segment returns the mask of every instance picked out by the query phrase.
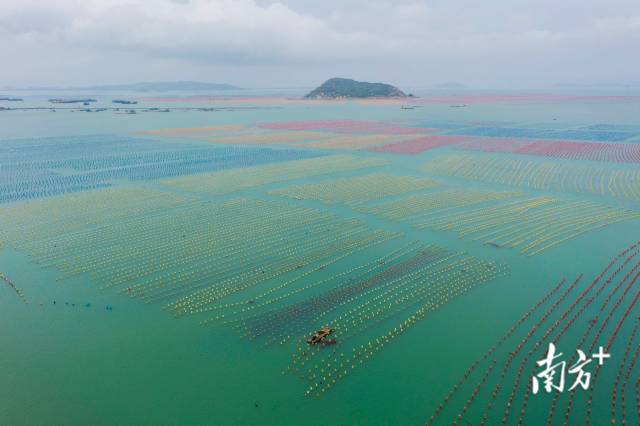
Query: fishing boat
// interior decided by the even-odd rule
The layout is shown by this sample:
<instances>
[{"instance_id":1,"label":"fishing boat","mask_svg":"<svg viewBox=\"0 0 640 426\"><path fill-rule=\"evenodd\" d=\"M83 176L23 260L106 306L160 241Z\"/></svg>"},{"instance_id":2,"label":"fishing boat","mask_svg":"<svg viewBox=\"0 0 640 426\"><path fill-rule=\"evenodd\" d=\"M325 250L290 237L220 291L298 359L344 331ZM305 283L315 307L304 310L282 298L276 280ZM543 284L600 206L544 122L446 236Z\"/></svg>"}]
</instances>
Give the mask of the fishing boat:
<instances>
[{"instance_id":1,"label":"fishing boat","mask_svg":"<svg viewBox=\"0 0 640 426\"><path fill-rule=\"evenodd\" d=\"M314 345L317 344L321 342L334 331L333 329L328 326L323 326L323 327L314 333L314 335L306 342L310 345Z\"/></svg>"}]
</instances>

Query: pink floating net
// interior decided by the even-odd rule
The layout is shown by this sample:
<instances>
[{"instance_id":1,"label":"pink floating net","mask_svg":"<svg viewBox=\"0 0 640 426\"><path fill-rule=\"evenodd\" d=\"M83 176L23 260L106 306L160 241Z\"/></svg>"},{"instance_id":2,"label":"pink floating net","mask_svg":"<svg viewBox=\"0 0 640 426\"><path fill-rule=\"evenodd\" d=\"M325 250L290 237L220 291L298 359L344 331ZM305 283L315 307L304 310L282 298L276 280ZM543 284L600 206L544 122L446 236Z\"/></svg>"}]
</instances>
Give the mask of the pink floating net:
<instances>
[{"instance_id":1,"label":"pink floating net","mask_svg":"<svg viewBox=\"0 0 640 426\"><path fill-rule=\"evenodd\" d=\"M429 133L432 129L409 127L401 126L388 123L372 121L350 120L318 120L304 121L282 122L266 123L258 125L258 127L268 129L291 130L319 130L330 131L336 133L361 133L390 134L397 135Z\"/></svg>"},{"instance_id":2,"label":"pink floating net","mask_svg":"<svg viewBox=\"0 0 640 426\"><path fill-rule=\"evenodd\" d=\"M464 145L463 149L493 152L502 152L579 160L636 163L640 162L640 145L620 143L609 143L583 142L556 140L541 140L531 141L507 139L502 140L494 139L472 141Z\"/></svg>"},{"instance_id":3,"label":"pink floating net","mask_svg":"<svg viewBox=\"0 0 640 426\"><path fill-rule=\"evenodd\" d=\"M372 148L368 151L377 152L381 152L399 154L416 154L433 149L461 142L467 140L467 137L455 136L442 136L435 135L431 136L426 136L397 143L389 144Z\"/></svg>"}]
</instances>

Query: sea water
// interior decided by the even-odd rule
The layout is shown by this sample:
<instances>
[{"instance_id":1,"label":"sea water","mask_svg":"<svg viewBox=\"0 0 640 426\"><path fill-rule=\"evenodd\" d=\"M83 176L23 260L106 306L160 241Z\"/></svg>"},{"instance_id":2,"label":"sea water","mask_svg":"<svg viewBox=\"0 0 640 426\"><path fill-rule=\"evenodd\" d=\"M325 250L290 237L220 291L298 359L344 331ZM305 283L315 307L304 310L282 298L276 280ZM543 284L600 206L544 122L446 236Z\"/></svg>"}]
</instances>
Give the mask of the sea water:
<instances>
[{"instance_id":1,"label":"sea water","mask_svg":"<svg viewBox=\"0 0 640 426\"><path fill-rule=\"evenodd\" d=\"M481 284L428 315L320 398L303 396L307 386L293 375L283 375L295 344L264 346L258 341L243 339L222 324L202 326L200 316L175 317L160 303L147 304L118 289L101 289L87 274L60 281L60 271L42 265L25 251L6 246L0 250L0 271L20 287L30 302L25 305L10 287L0 282L0 416L3 424L22 425L205 424L228 425L353 425L423 424L453 384L479 355L485 352L534 303L564 276L570 282L581 272L588 284L618 252L637 241L640 221L626 221L589 232L535 257L519 256L518 250L498 249L445 231L419 230L402 221L391 221L342 204L327 204L313 200L287 200L298 205L332 213L341 218L358 218L370 228L402 233L404 241L417 240L509 266L510 275ZM221 148L205 141L142 136L134 132L164 128L182 128L230 124L248 125L279 121L343 119L383 121L405 126L429 127L442 122L442 133L478 134L472 131L455 133L456 126L473 129L471 122L488 121L506 123L495 128L538 129L559 132L591 126L595 131L631 133L628 143L638 143L640 102L540 102L476 104L456 109L444 104L428 104L402 111L397 104L266 102L226 102L221 100L205 104L219 111L175 110L168 113L153 112L125 115L107 111L93 113L59 109L55 113L43 109L0 112L0 153L3 141L11 140L11 149L20 152L19 139L103 135L154 140L164 150ZM366 174L372 170L351 170L332 174L270 183L219 196L204 193L188 194L200 201L221 202L241 197L280 202L284 199L269 192L274 189ZM639 211L639 201L512 187L445 176L428 176L447 185L471 189L523 191L527 196L556 196L570 200L588 200ZM449 146L414 155L396 155L361 151L336 152L366 158L382 158L388 163L374 171L423 177L422 165L443 155L463 152ZM134 182L126 174L108 182L114 187L137 185L185 195L182 191L160 184L156 175ZM604 369L594 391L605 400L616 371ZM543 404L533 404L528 424L540 424L547 418ZM608 421L608 404L594 415L594 425ZM336 154L320 150L300 150L300 158ZM348 259L354 265L372 260L372 251ZM26 106L47 106L46 100L35 97L26 100ZM460 407L470 392L461 392L451 404ZM203 107L187 100L168 107ZM166 103L148 101L144 107L166 107ZM209 170L185 169L175 176ZM249 149L293 149L277 145ZM440 420L449 424L456 408ZM587 162L594 167L611 167L608 163ZM623 345L619 344L613 356L622 357ZM509 390L514 377L512 370L506 382ZM118 154L127 153L127 146L118 146ZM467 419L476 425L479 416L471 415ZM480 411L488 400L475 402ZM399 199L414 192L384 198ZM575 347L563 347L564 352L572 353ZM534 367L532 358L524 371ZM492 137L506 134L493 130ZM339 263L326 276L339 270Z\"/></svg>"}]
</instances>

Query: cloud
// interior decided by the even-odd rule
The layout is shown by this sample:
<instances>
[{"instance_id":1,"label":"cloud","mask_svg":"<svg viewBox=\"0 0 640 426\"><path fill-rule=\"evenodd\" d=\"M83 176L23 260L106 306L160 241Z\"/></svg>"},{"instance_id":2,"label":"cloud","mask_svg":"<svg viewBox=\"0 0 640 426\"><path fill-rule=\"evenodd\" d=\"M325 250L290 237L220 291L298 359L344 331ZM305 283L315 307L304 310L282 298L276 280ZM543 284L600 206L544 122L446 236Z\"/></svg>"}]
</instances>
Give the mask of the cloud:
<instances>
[{"instance_id":1,"label":"cloud","mask_svg":"<svg viewBox=\"0 0 640 426\"><path fill-rule=\"evenodd\" d=\"M541 19L507 11L487 25L492 7L485 11L447 6L429 6L424 2L384 2L364 4L357 1L350 6L348 2L324 19L308 13L298 12L283 3L258 4L252 0L58 0L53 2L37 0L4 0L0 10L0 27L5 36L39 45L61 44L111 50L129 51L225 63L262 63L286 61L315 61L361 59L381 57L393 59L413 55L446 55L528 48L565 40L588 41L592 34L612 34L616 36L638 29L638 17L616 17L594 21L591 35L589 27L571 30L540 27Z\"/></svg>"},{"instance_id":2,"label":"cloud","mask_svg":"<svg viewBox=\"0 0 640 426\"><path fill-rule=\"evenodd\" d=\"M225 69L233 76L232 69L294 69L312 74L337 70L339 74L375 76L376 71L396 74L406 80L419 81L427 72L430 79L468 78L482 72L482 78L493 74L496 81L504 80L505 74L519 72L525 78L538 78L541 70L571 76L572 67L595 79L600 73L609 80L615 75L596 60L602 55L630 70L640 65L629 51L640 39L640 4L635 0L610 0L605 4L596 0L514 0L510 2L487 0L479 8L476 0L322 0L148 0L0 0L0 55L18 58L20 63L3 71L15 80L28 74L29 65L48 63L69 73L79 74L78 68L93 70L122 58L145 59L129 64L143 75L144 62L173 69ZM290 82L289 76L281 73L281 85ZM270 75L272 82L279 77Z\"/></svg>"},{"instance_id":3,"label":"cloud","mask_svg":"<svg viewBox=\"0 0 640 426\"><path fill-rule=\"evenodd\" d=\"M373 38L365 32L349 31L336 31L321 20L310 15L298 13L281 3L259 6L252 0L101 0L59 0L54 3L29 0L21 0L0 7L0 27L6 36L29 41L35 44L67 44L78 46L187 57L214 62L269 62L283 60L304 60L348 57L350 51L363 51L375 45Z\"/></svg>"}]
</instances>

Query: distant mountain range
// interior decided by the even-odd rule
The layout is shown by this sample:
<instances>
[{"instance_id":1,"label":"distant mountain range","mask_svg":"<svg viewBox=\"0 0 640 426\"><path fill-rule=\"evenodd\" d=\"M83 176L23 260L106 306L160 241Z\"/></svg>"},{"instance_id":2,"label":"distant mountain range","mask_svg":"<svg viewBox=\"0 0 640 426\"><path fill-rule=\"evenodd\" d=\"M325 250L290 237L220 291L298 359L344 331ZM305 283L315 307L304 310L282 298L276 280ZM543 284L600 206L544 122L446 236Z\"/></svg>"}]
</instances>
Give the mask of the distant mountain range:
<instances>
[{"instance_id":1,"label":"distant mountain range","mask_svg":"<svg viewBox=\"0 0 640 426\"><path fill-rule=\"evenodd\" d=\"M181 91L214 91L237 90L241 90L241 88L228 84L199 82L191 81L172 81L168 82L143 82L128 84L106 85L102 85L79 87L35 87L11 88L14 90L25 90L42 91L46 90L55 91L120 91L145 92L158 92Z\"/></svg>"},{"instance_id":2,"label":"distant mountain range","mask_svg":"<svg viewBox=\"0 0 640 426\"><path fill-rule=\"evenodd\" d=\"M241 88L231 85L222 83L209 83L190 81L178 81L174 82L145 82L130 84L94 86L87 88L91 90L110 91L137 91L141 92L160 91L196 91L219 90L237 90Z\"/></svg>"},{"instance_id":3,"label":"distant mountain range","mask_svg":"<svg viewBox=\"0 0 640 426\"><path fill-rule=\"evenodd\" d=\"M631 81L629 82L614 82L592 83L578 83L564 82L556 84L555 87L560 88L580 89L581 88L640 88L640 81Z\"/></svg>"},{"instance_id":4,"label":"distant mountain range","mask_svg":"<svg viewBox=\"0 0 640 426\"><path fill-rule=\"evenodd\" d=\"M461 83L450 81L452 82L447 82L436 85L435 88L442 89L466 89L470 88L466 85Z\"/></svg>"},{"instance_id":5,"label":"distant mountain range","mask_svg":"<svg viewBox=\"0 0 640 426\"><path fill-rule=\"evenodd\" d=\"M388 84L380 83L376 83L360 82L355 80L342 78L331 78L305 96L306 98L319 99L353 98L390 97L406 97L406 94L396 87Z\"/></svg>"}]
</instances>

